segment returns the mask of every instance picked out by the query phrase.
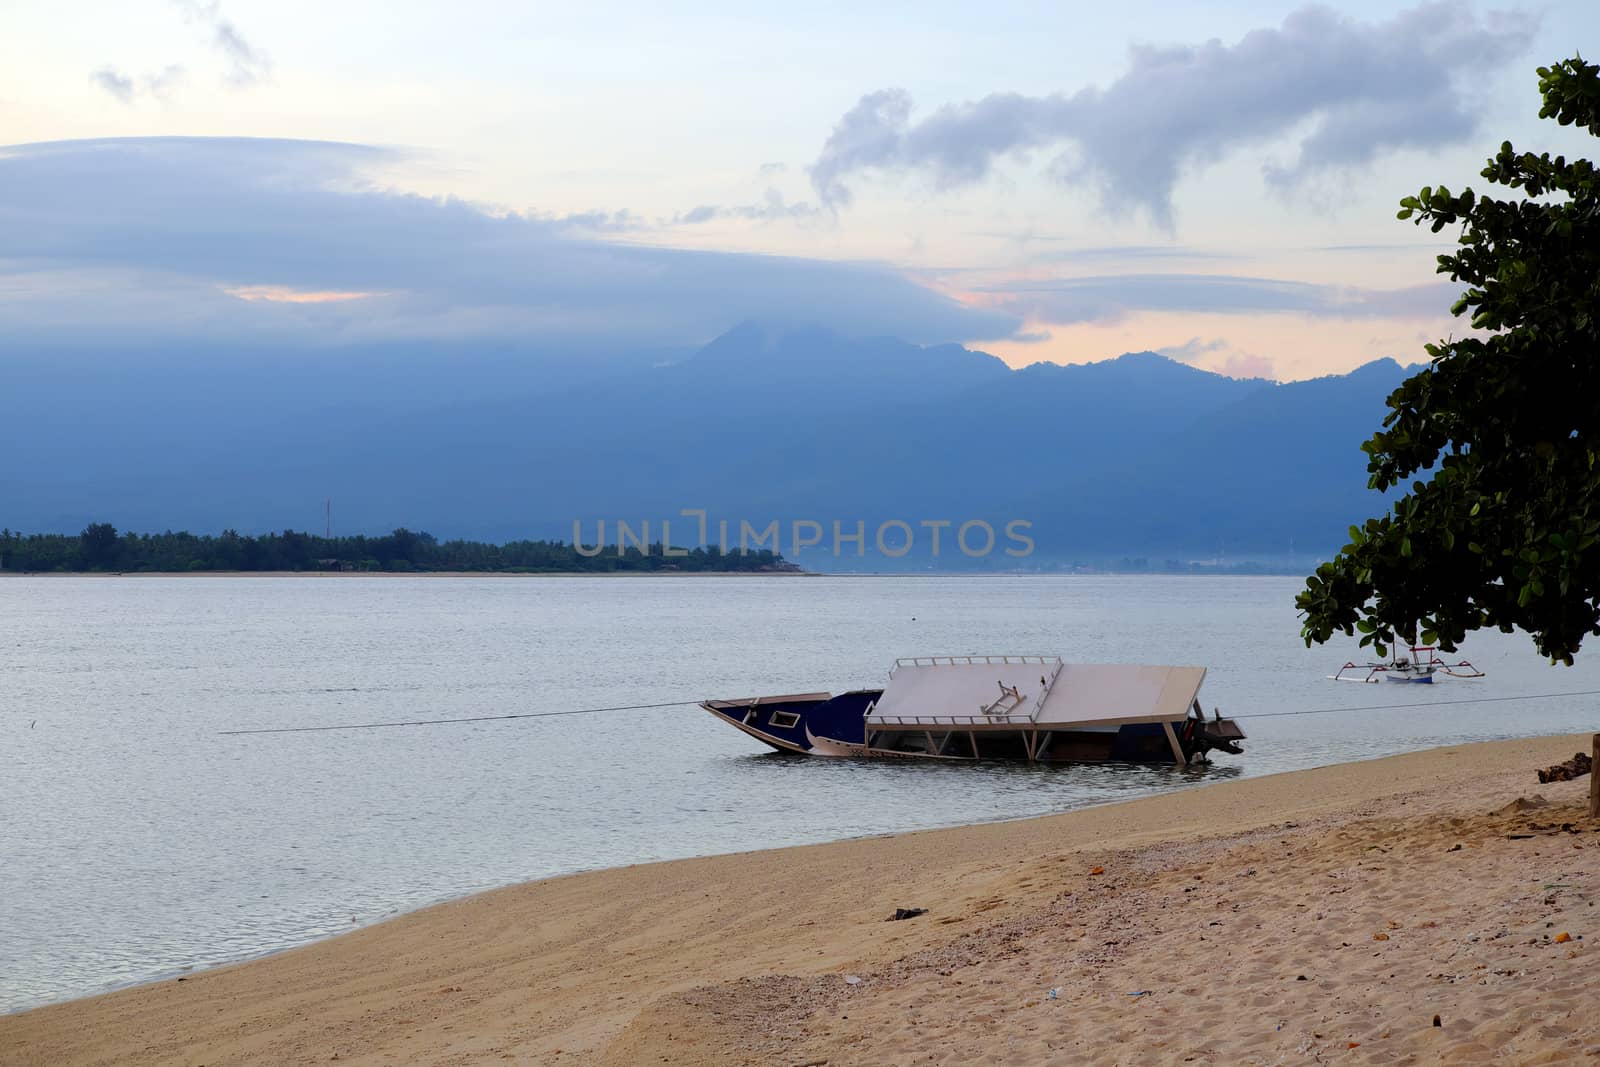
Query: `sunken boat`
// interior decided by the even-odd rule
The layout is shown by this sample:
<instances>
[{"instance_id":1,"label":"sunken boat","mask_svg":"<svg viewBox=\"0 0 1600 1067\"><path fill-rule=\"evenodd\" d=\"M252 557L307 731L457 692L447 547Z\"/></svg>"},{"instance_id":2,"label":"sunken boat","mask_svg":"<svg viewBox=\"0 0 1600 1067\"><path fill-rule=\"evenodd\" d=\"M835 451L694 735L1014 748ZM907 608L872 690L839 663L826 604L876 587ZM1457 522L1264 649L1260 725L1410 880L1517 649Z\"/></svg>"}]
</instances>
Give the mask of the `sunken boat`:
<instances>
[{"instance_id":1,"label":"sunken boat","mask_svg":"<svg viewBox=\"0 0 1600 1067\"><path fill-rule=\"evenodd\" d=\"M1114 664L1069 664L1054 656L970 656L919 657L896 660L885 687L841 693L817 692L701 702L700 706L721 720L780 752L817 756L896 759L977 760L1000 759L1047 763L1115 762L1195 764L1216 750L1239 754L1245 734L1233 720L1204 713L1198 696L1206 674L1205 667Z\"/></svg>"}]
</instances>

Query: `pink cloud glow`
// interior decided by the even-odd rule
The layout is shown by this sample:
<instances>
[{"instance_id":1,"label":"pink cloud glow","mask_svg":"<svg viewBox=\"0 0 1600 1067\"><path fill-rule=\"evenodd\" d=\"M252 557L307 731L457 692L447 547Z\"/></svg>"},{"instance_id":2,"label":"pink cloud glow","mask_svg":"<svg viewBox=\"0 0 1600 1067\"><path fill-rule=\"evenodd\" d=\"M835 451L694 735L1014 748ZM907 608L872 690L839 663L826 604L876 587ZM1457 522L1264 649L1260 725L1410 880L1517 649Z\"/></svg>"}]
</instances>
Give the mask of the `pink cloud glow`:
<instances>
[{"instance_id":1,"label":"pink cloud glow","mask_svg":"<svg viewBox=\"0 0 1600 1067\"><path fill-rule=\"evenodd\" d=\"M335 303L363 299L384 294L367 291L298 290L283 286L255 285L223 287L223 291L238 299L254 302L262 301L276 303L309 304Z\"/></svg>"}]
</instances>

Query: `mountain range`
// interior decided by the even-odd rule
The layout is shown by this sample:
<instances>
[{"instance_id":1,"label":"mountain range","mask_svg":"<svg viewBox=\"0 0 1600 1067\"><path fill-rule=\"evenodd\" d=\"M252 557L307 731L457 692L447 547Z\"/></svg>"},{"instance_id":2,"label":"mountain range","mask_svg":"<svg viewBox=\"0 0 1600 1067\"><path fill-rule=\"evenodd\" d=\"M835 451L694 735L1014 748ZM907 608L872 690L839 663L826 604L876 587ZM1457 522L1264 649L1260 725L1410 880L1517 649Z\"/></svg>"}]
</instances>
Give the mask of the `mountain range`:
<instances>
[{"instance_id":1,"label":"mountain range","mask_svg":"<svg viewBox=\"0 0 1600 1067\"><path fill-rule=\"evenodd\" d=\"M434 347L337 347L287 360L268 349L217 352L25 353L8 364L9 387L0 393L0 526L71 533L96 520L139 531L322 529L325 498L332 498L334 532L381 532L399 526L482 540L546 537L594 541L602 519L613 542L618 519L659 539L666 518L676 544L697 540L698 522L682 510L704 509L712 543L724 519L736 546L742 521L758 532L778 521L783 552L811 569L1042 568L1127 557L1305 562L1342 545L1345 528L1385 506L1367 486L1361 443L1381 424L1385 398L1409 372L1392 360L1378 360L1345 375L1284 384L1229 378L1146 352L1086 365L1037 364L1017 371L983 351L745 323L697 350L574 353ZM979 560L952 547L961 524L982 521L996 532L997 546ZM819 524L823 546L793 552L795 522ZM1034 543L1027 557L1004 555L1008 522ZM864 558L850 540L833 556L833 522L847 535L865 529ZM885 544L914 546L903 558L878 553L875 532L892 520ZM936 527L945 539L938 561L927 554Z\"/></svg>"}]
</instances>

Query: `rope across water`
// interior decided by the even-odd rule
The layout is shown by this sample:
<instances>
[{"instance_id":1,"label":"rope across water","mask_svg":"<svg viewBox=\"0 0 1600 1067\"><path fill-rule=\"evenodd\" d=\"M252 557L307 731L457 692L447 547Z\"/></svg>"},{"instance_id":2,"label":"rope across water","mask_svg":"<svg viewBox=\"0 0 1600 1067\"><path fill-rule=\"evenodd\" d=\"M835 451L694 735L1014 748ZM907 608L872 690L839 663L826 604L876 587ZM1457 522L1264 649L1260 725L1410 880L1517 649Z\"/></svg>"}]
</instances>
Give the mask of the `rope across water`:
<instances>
[{"instance_id":1,"label":"rope across water","mask_svg":"<svg viewBox=\"0 0 1600 1067\"><path fill-rule=\"evenodd\" d=\"M358 730L485 722L671 708L697 705L699 700L682 700L647 704L426 720L413 720L292 727L253 728L218 731L221 735L229 736ZM1443 706L1600 696L1600 690L1573 692L1474 698L1352 707L1339 707L1278 712L1269 712L1228 716L1235 719L1253 719L1368 711L1439 707Z\"/></svg>"},{"instance_id":2,"label":"rope across water","mask_svg":"<svg viewBox=\"0 0 1600 1067\"><path fill-rule=\"evenodd\" d=\"M689 700L637 705L527 713L522 713L427 720L416 720L295 727L257 728L217 731L223 735L274 734L422 726L592 714L665 708L694 705L700 701Z\"/></svg>"}]
</instances>

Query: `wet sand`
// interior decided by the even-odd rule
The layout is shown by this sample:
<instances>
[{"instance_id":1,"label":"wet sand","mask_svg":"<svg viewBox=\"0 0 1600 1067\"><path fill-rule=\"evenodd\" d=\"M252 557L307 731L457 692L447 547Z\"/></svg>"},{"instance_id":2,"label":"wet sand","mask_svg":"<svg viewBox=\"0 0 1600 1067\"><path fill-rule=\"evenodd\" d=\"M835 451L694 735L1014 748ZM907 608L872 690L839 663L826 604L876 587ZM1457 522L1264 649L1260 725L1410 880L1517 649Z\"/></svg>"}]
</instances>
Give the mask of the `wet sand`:
<instances>
[{"instance_id":1,"label":"wet sand","mask_svg":"<svg viewBox=\"0 0 1600 1067\"><path fill-rule=\"evenodd\" d=\"M1221 784L1046 818L614 869L510 887L435 907L278 956L0 1018L0 1062L8 1064L623 1064L1439 1063L1566 1063L1599 1053L1600 824L1585 817L1588 779L1538 786L1533 770L1589 748L1585 735L1470 745ZM899 907L928 909L913 920L885 921Z\"/></svg>"}]
</instances>

